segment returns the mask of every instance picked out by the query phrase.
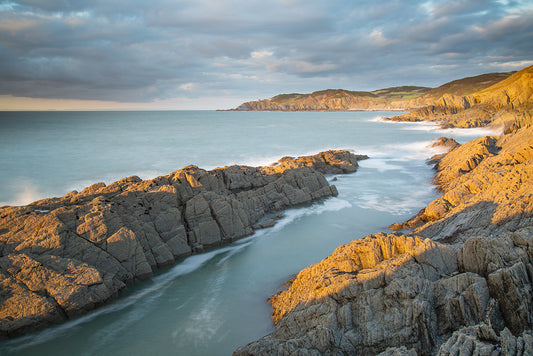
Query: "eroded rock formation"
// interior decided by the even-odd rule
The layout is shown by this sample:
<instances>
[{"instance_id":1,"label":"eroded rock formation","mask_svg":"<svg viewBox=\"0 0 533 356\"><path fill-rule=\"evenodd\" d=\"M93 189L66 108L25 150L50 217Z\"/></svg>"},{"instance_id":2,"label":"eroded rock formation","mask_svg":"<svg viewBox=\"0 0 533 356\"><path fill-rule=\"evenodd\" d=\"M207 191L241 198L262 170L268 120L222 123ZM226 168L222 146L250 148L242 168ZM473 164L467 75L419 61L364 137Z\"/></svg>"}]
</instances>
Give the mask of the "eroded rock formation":
<instances>
[{"instance_id":1,"label":"eroded rock formation","mask_svg":"<svg viewBox=\"0 0 533 356\"><path fill-rule=\"evenodd\" d=\"M285 157L274 165L265 167L232 166L206 171L195 166L189 166L164 176L144 181L134 175L108 185L97 183L79 192L72 192L60 198L45 199L22 207L0 207L0 337L14 336L50 323L55 323L91 310L116 295L128 282L149 277L157 268L174 263L177 258L199 251L205 247L230 242L253 233L254 228L261 227L260 220L270 213L295 205L309 203L320 198L338 195L335 186L330 186L324 177L324 173L348 173L357 170L357 160L367 158L344 151L328 151L312 156L297 158Z\"/></svg>"}]
</instances>

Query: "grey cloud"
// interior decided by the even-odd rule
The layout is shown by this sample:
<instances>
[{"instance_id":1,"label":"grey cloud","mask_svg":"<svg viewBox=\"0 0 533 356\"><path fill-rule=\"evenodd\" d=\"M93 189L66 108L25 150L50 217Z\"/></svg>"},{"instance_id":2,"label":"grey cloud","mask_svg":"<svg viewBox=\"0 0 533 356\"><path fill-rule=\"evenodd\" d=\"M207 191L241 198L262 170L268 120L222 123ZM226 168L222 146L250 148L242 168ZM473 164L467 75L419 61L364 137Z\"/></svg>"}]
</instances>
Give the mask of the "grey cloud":
<instances>
[{"instance_id":1,"label":"grey cloud","mask_svg":"<svg viewBox=\"0 0 533 356\"><path fill-rule=\"evenodd\" d=\"M472 75L474 71L499 61L503 63L532 59L533 13L513 2L506 5L491 1L432 1L424 5L411 1L324 1L279 1L235 0L226 2L157 0L153 1L96 1L37 0L17 2L14 12L0 12L0 94L36 97L142 101L182 96L218 96L222 92L248 99L248 95L267 97L277 92L318 90L328 87L345 87L349 89L376 89L380 87L404 84L431 85L442 84L443 77ZM269 53L262 57L253 57L252 52Z\"/></svg>"}]
</instances>

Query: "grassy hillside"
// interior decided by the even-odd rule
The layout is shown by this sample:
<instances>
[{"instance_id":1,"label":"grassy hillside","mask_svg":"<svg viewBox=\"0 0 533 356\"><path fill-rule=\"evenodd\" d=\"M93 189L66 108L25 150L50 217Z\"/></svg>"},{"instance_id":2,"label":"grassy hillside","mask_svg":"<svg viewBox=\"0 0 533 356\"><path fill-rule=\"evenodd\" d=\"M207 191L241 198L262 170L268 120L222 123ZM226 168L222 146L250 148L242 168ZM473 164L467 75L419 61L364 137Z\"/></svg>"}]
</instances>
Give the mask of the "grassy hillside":
<instances>
[{"instance_id":1,"label":"grassy hillside","mask_svg":"<svg viewBox=\"0 0 533 356\"><path fill-rule=\"evenodd\" d=\"M244 103L234 110L303 111L333 111L356 110L405 110L433 104L444 96L458 97L481 91L509 77L513 72L506 73L492 73L456 80L445 84L437 88L431 88L415 86L404 86L381 89L373 91L352 91L341 89L330 89L318 91L308 94L294 93L277 95L272 98Z\"/></svg>"}]
</instances>

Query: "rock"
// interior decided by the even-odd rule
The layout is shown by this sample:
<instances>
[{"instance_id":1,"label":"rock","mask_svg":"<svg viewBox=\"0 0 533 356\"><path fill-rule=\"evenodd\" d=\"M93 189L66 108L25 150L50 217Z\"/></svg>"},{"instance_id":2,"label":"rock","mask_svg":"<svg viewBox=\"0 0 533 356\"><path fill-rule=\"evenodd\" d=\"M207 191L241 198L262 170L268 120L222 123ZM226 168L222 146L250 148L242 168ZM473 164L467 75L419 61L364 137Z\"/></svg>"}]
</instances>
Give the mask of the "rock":
<instances>
[{"instance_id":1,"label":"rock","mask_svg":"<svg viewBox=\"0 0 533 356\"><path fill-rule=\"evenodd\" d=\"M305 269L298 274L288 289L271 298L274 319L277 323L276 329L271 335L237 350L235 355L266 354L282 349L281 354L306 353L315 348L323 354L349 353L358 354L378 354L384 352L394 354L431 353L439 337L450 332L446 327L437 327L455 322L463 325L477 323L485 317L489 297L485 279L471 275L448 276L457 272L457 253L450 247L415 237L397 234L376 234L340 247L330 256L318 264ZM458 314L455 305L462 305L463 314ZM415 329L411 323L415 319L418 325ZM404 349L385 351L391 347L400 348Z\"/></svg>"},{"instance_id":2,"label":"rock","mask_svg":"<svg viewBox=\"0 0 533 356\"><path fill-rule=\"evenodd\" d=\"M298 353L306 354L318 349L321 354L394 354L491 355L496 352L500 335L512 329L515 336L531 330L530 320L525 316L531 316L531 283L522 261L508 267L503 263L496 265L488 263L491 273L474 268L481 274L464 270L465 251L458 252L449 246L412 236L397 234L375 234L340 247L330 256L319 263L302 270L291 282L290 287L271 298L276 329L272 334L236 350L234 355L267 354L277 352L283 355ZM524 338L509 341L522 345L529 341ZM477 238L473 238L464 245L475 246ZM522 256L527 246L517 247L521 252L516 256ZM482 258L479 267L484 263Z\"/></svg>"},{"instance_id":3,"label":"rock","mask_svg":"<svg viewBox=\"0 0 533 356\"><path fill-rule=\"evenodd\" d=\"M440 356L461 355L472 356L477 355L482 356L490 356L501 355L502 348L498 344L499 338L489 326L483 324L462 328L454 333L439 349L437 355ZM508 354L504 353L504 355L516 355L514 354Z\"/></svg>"},{"instance_id":4,"label":"rock","mask_svg":"<svg viewBox=\"0 0 533 356\"><path fill-rule=\"evenodd\" d=\"M287 207L310 202L337 194L335 187L328 184L323 174L329 172L354 172L357 168L357 161L364 158L345 151L328 151L312 156L281 160L275 167L258 167L232 166L206 171L195 166L188 166L167 175L144 181L134 175L108 185L97 183L79 192L72 192L61 198L44 199L23 207L0 207L0 274L2 278L2 291L0 295L0 338L15 336L78 315L94 308L112 298L128 283L150 277L157 268L175 263L176 258L203 251L205 247L229 242L253 233L255 224L263 218Z\"/></svg>"},{"instance_id":5,"label":"rock","mask_svg":"<svg viewBox=\"0 0 533 356\"><path fill-rule=\"evenodd\" d=\"M445 152L434 155L427 162L428 164L435 165L439 163L441 159L445 156L452 150L460 146L455 140L451 138L441 137L441 138L433 140L433 142L430 147L441 147Z\"/></svg>"},{"instance_id":6,"label":"rock","mask_svg":"<svg viewBox=\"0 0 533 356\"><path fill-rule=\"evenodd\" d=\"M404 223L391 226L396 229L414 229L415 234L443 241L461 243L474 234L485 236L506 234L521 228L528 228L533 210L533 148L533 126L501 137L485 137L468 142L454 149L440 160L436 167L435 182L444 194L432 202L415 217Z\"/></svg>"}]
</instances>

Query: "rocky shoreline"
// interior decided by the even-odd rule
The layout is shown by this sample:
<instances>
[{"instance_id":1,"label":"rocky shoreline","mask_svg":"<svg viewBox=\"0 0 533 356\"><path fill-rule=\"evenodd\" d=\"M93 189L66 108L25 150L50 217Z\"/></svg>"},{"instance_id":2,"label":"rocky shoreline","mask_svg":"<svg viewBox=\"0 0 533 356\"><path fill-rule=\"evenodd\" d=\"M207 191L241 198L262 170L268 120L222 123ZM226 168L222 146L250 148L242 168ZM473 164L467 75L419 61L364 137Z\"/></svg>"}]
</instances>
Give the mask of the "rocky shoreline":
<instances>
[{"instance_id":1,"label":"rocky shoreline","mask_svg":"<svg viewBox=\"0 0 533 356\"><path fill-rule=\"evenodd\" d=\"M533 355L533 67L529 67L482 92L465 97L449 97L431 106L392 119L400 121L440 121L444 127L474 127L496 125L503 128L504 136L479 138L462 145L443 139L440 143L450 148L449 153L432 158L436 171L434 181L443 194L406 223L395 224L390 227L403 232L373 234L337 248L334 253L322 261L303 270L289 282L288 288L271 297L275 330L269 335L236 350L234 355L434 355Z\"/></svg>"},{"instance_id":2,"label":"rocky shoreline","mask_svg":"<svg viewBox=\"0 0 533 356\"><path fill-rule=\"evenodd\" d=\"M45 199L22 207L0 207L0 278L2 286L0 296L0 338L14 337L80 315L101 305L112 298L129 283L150 277L157 268L173 264L178 258L202 251L206 247L227 243L252 234L255 229L271 226L273 222L266 219L271 215L286 208L337 195L336 187L328 184L324 174L338 174L355 172L358 166L357 161L368 157L344 151L326 151L316 155L297 158L285 157L272 166L263 167L231 166L207 171L194 166L188 166L167 175L144 181L134 175L108 185L97 183L79 192L74 191L60 198Z\"/></svg>"},{"instance_id":3,"label":"rocky shoreline","mask_svg":"<svg viewBox=\"0 0 533 356\"><path fill-rule=\"evenodd\" d=\"M533 127L509 136L480 138L455 148L438 162L436 179L444 194L432 202L408 223L392 226L397 229L416 228L412 233L377 233L340 247L322 262L302 270L291 283L289 288L270 298L276 329L271 335L237 350L234 355L350 354L417 355L531 355L533 349Z\"/></svg>"}]
</instances>

